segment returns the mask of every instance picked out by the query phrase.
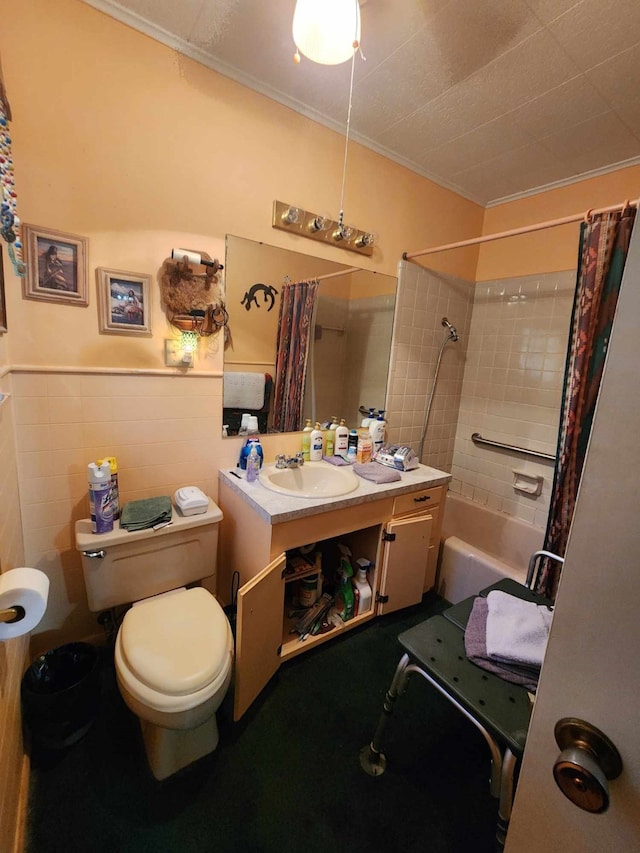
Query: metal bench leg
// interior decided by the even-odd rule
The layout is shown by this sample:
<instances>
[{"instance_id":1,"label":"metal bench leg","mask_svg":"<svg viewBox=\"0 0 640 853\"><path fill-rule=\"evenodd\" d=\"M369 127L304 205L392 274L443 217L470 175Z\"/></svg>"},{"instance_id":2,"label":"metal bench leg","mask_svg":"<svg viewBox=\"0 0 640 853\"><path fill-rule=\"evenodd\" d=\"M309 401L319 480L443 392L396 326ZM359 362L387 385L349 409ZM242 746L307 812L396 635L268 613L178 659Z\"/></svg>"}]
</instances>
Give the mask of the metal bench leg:
<instances>
[{"instance_id":1,"label":"metal bench leg","mask_svg":"<svg viewBox=\"0 0 640 853\"><path fill-rule=\"evenodd\" d=\"M502 770L502 774L496 838L499 850L503 849L505 842L512 809L514 792L514 774L517 763L517 759L508 747L504 755Z\"/></svg>"},{"instance_id":2,"label":"metal bench leg","mask_svg":"<svg viewBox=\"0 0 640 853\"><path fill-rule=\"evenodd\" d=\"M466 717L482 734L489 748L491 755L490 790L491 796L499 799L501 792L501 780L503 765L502 754L495 740L478 720L453 698L450 693L416 664L411 664L405 668L407 676L412 672L417 672L434 687Z\"/></svg>"},{"instance_id":3,"label":"metal bench leg","mask_svg":"<svg viewBox=\"0 0 640 853\"><path fill-rule=\"evenodd\" d=\"M360 750L360 765L369 776L378 776L383 774L386 767L386 759L382 751L382 743L386 728L394 708L397 697L405 691L408 674L409 655L405 653L402 657L397 667L390 686L386 694L382 710L372 741Z\"/></svg>"}]
</instances>

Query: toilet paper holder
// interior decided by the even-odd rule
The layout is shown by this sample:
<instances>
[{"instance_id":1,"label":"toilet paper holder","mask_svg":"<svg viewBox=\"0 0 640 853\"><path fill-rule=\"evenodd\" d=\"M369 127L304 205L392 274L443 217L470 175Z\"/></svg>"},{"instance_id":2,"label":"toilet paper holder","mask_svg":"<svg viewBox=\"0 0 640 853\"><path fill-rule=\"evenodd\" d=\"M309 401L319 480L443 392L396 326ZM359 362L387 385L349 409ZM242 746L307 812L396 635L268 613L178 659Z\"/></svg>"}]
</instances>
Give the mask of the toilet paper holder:
<instances>
[{"instance_id":1,"label":"toilet paper holder","mask_svg":"<svg viewBox=\"0 0 640 853\"><path fill-rule=\"evenodd\" d=\"M4 609L0 609L0 623L7 623L9 624L17 622L21 620L25 617L25 611L23 607L17 605Z\"/></svg>"}]
</instances>

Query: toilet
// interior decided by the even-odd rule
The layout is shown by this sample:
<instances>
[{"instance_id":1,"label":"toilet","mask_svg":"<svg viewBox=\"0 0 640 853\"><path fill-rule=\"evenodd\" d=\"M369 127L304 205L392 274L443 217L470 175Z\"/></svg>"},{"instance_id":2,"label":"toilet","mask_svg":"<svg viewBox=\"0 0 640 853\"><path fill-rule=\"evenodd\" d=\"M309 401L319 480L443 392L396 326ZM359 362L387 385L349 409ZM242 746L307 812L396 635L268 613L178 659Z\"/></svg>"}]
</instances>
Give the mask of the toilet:
<instances>
[{"instance_id":1,"label":"toilet","mask_svg":"<svg viewBox=\"0 0 640 853\"><path fill-rule=\"evenodd\" d=\"M216 749L219 740L216 713L232 681L233 637L228 619L210 589L215 589L216 552L221 511L210 498L205 513L184 517L175 506L170 526L127 533L116 524L112 532L93 535L89 519L76 522L76 548L80 551L89 607L94 613L120 605L130 604L117 634L114 657L118 687L126 705L139 719L149 765L156 779L163 780Z\"/></svg>"}]
</instances>

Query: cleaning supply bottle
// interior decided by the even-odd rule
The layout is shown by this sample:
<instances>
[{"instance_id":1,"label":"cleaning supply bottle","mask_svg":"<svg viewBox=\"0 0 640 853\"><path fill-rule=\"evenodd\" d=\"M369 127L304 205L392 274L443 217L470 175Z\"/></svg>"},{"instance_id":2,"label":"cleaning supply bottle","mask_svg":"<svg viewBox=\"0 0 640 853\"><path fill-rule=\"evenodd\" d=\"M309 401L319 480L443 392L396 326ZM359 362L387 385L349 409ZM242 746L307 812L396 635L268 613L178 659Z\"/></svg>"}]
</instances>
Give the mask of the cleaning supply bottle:
<instances>
[{"instance_id":1,"label":"cleaning supply bottle","mask_svg":"<svg viewBox=\"0 0 640 853\"><path fill-rule=\"evenodd\" d=\"M346 457L348 449L348 443L349 431L343 418L340 422L335 431L334 455Z\"/></svg>"},{"instance_id":2,"label":"cleaning supply bottle","mask_svg":"<svg viewBox=\"0 0 640 853\"><path fill-rule=\"evenodd\" d=\"M109 463L105 461L101 465L91 462L88 466L88 477L91 525L93 533L104 533L112 531L114 526L112 508L110 496L111 472Z\"/></svg>"},{"instance_id":3,"label":"cleaning supply bottle","mask_svg":"<svg viewBox=\"0 0 640 853\"><path fill-rule=\"evenodd\" d=\"M302 449L303 457L305 461L310 461L310 450L312 426L312 423L310 419L307 419L304 428L302 432Z\"/></svg>"},{"instance_id":4,"label":"cleaning supply bottle","mask_svg":"<svg viewBox=\"0 0 640 853\"><path fill-rule=\"evenodd\" d=\"M257 444L252 441L246 463L246 478L247 482L255 482L258 478L260 467L260 458L257 451Z\"/></svg>"},{"instance_id":5,"label":"cleaning supply bottle","mask_svg":"<svg viewBox=\"0 0 640 853\"><path fill-rule=\"evenodd\" d=\"M117 461L115 457L106 457L99 460L98 459L96 464L100 466L107 462L110 467L110 496L113 518L115 521L120 517L119 499L118 472Z\"/></svg>"},{"instance_id":6,"label":"cleaning supply bottle","mask_svg":"<svg viewBox=\"0 0 640 853\"><path fill-rule=\"evenodd\" d=\"M372 591L367 576L367 571L372 565L371 561L365 558L356 559L357 571L356 575L353 579L353 586L358 592L358 609L354 615L358 615L366 612L371 609L372 599Z\"/></svg>"},{"instance_id":7,"label":"cleaning supply bottle","mask_svg":"<svg viewBox=\"0 0 640 853\"><path fill-rule=\"evenodd\" d=\"M343 622L348 621L353 618L355 600L354 589L352 583L353 569L348 559L343 556L340 561L340 585L335 597L335 604L336 610Z\"/></svg>"},{"instance_id":8,"label":"cleaning supply bottle","mask_svg":"<svg viewBox=\"0 0 640 853\"><path fill-rule=\"evenodd\" d=\"M376 455L383 445L385 440L386 428L386 422L384 419L384 410L380 410L377 419L372 421L369 427L369 431L372 442L372 458L375 459Z\"/></svg>"},{"instance_id":9,"label":"cleaning supply bottle","mask_svg":"<svg viewBox=\"0 0 640 853\"><path fill-rule=\"evenodd\" d=\"M310 461L321 461L323 453L323 434L320 423L316 422L315 427L310 434L310 453L309 457Z\"/></svg>"}]
</instances>

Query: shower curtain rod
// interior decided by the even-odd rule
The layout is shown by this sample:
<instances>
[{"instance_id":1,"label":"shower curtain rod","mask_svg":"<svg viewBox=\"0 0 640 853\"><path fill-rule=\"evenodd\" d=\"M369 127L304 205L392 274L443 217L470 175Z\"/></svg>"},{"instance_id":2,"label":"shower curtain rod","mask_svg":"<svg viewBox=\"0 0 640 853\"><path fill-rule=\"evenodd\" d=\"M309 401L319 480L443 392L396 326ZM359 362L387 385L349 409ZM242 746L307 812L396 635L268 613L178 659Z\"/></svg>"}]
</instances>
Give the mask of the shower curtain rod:
<instances>
[{"instance_id":1,"label":"shower curtain rod","mask_svg":"<svg viewBox=\"0 0 640 853\"><path fill-rule=\"evenodd\" d=\"M448 250L466 247L509 237L516 236L588 219L593 214L606 213L625 209L629 207L638 207L638 201L625 201L624 203L596 209L590 209L584 212L571 215L553 220L549 220L518 228L470 239L442 245L411 253L404 252L402 256L404 260L411 260L418 257Z\"/></svg>"},{"instance_id":2,"label":"shower curtain rod","mask_svg":"<svg viewBox=\"0 0 640 853\"><path fill-rule=\"evenodd\" d=\"M309 281L320 281L352 273L353 272L358 272L363 269L359 267L354 267L350 268L347 268L343 270L314 277L305 279L303 280L287 282L289 284L295 285Z\"/></svg>"}]
</instances>

